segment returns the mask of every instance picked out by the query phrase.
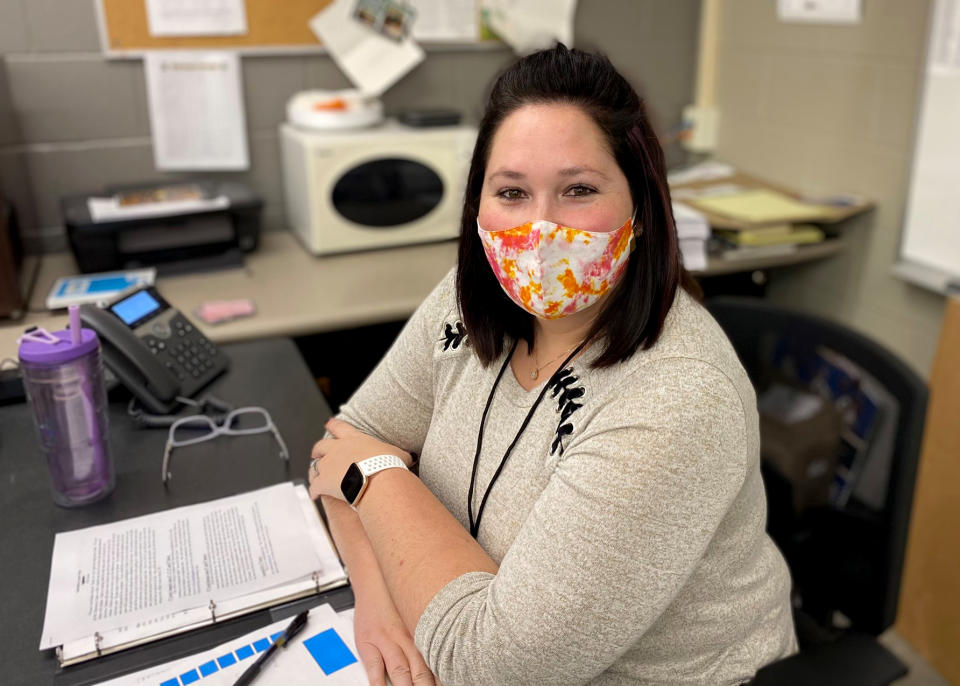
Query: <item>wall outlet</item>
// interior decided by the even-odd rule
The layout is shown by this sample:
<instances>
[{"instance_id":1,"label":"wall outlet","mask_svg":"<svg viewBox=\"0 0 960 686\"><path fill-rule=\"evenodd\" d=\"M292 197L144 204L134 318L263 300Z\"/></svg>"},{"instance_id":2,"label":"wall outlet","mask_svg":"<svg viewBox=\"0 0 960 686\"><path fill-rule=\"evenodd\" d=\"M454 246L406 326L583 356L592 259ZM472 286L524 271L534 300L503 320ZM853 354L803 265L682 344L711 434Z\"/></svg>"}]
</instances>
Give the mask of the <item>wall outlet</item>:
<instances>
[{"instance_id":1,"label":"wall outlet","mask_svg":"<svg viewBox=\"0 0 960 686\"><path fill-rule=\"evenodd\" d=\"M715 107L702 107L694 105L689 105L683 109L682 117L686 132L681 139L683 147L690 152L703 153L713 152L717 144L719 117L719 110Z\"/></svg>"},{"instance_id":2,"label":"wall outlet","mask_svg":"<svg viewBox=\"0 0 960 686\"><path fill-rule=\"evenodd\" d=\"M861 20L861 0L778 0L777 10L779 20L783 22L833 24L858 24Z\"/></svg>"}]
</instances>

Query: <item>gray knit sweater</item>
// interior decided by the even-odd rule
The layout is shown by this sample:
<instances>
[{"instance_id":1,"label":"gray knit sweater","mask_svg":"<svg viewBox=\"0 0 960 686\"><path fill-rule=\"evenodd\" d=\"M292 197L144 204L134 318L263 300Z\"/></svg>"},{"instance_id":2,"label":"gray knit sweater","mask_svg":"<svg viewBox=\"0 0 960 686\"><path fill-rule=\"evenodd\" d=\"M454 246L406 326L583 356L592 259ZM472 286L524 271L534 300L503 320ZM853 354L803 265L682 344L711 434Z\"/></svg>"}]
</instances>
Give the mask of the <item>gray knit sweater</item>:
<instances>
[{"instance_id":1,"label":"gray knit sweater","mask_svg":"<svg viewBox=\"0 0 960 686\"><path fill-rule=\"evenodd\" d=\"M546 394L489 496L477 540L500 567L497 574L469 572L447 584L429 603L416 628L415 643L444 686L579 684L737 684L749 680L758 668L796 650L789 601L790 578L783 559L765 531L766 510L759 465L758 422L753 389L726 337L709 314L683 291L677 295L657 345L610 369L590 369L600 346L589 347ZM341 411L342 418L382 440L420 454L420 478L464 527L468 527L467 496L481 415L503 358L484 368L473 353L459 319L452 271L417 310L385 358ZM523 390L508 366L495 393L486 426L474 499L474 513L496 468L541 389Z\"/></svg>"}]
</instances>

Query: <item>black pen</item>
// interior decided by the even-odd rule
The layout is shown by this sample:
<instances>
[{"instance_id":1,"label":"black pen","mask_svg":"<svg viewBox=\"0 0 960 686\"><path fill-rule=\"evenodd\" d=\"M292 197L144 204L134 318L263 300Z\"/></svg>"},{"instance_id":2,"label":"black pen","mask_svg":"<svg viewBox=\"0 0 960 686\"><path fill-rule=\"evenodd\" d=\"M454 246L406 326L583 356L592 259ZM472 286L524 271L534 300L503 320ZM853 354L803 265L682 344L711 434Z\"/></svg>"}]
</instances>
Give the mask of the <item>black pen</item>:
<instances>
[{"instance_id":1,"label":"black pen","mask_svg":"<svg viewBox=\"0 0 960 686\"><path fill-rule=\"evenodd\" d=\"M248 668L244 672L235 683L234 686L246 686L252 683L259 673L266 662L276 651L277 647L285 647L288 642L293 639L306 624L308 614L309 610L299 613L278 639L269 646L252 665Z\"/></svg>"}]
</instances>

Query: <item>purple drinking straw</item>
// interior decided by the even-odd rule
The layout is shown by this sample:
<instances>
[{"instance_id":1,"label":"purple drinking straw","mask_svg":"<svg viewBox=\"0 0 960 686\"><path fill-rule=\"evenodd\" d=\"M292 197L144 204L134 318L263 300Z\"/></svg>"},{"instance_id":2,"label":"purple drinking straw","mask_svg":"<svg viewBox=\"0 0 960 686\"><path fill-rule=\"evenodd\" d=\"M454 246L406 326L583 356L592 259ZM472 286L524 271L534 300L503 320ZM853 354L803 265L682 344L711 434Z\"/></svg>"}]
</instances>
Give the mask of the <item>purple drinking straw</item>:
<instances>
[{"instance_id":1,"label":"purple drinking straw","mask_svg":"<svg viewBox=\"0 0 960 686\"><path fill-rule=\"evenodd\" d=\"M69 329L71 336L72 345L79 345L82 340L81 323L79 309L78 305L71 305L68 307L69 325Z\"/></svg>"},{"instance_id":2,"label":"purple drinking straw","mask_svg":"<svg viewBox=\"0 0 960 686\"><path fill-rule=\"evenodd\" d=\"M81 364L78 369L81 376L82 399L88 430L88 436L94 451L94 464L90 467L94 469L104 461L103 448L99 424L94 405L94 396L90 381L85 369ZM69 327L72 343L76 345L80 344L82 337L79 305L70 305L68 309Z\"/></svg>"}]
</instances>

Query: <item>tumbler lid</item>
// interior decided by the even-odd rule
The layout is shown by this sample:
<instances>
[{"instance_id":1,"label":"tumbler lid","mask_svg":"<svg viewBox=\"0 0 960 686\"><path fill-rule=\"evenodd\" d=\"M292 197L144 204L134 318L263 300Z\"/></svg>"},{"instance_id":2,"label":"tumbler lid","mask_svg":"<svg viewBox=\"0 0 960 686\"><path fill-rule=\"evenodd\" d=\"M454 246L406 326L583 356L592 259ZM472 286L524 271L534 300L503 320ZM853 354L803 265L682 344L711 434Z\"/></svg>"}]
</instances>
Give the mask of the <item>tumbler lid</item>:
<instances>
[{"instance_id":1,"label":"tumbler lid","mask_svg":"<svg viewBox=\"0 0 960 686\"><path fill-rule=\"evenodd\" d=\"M71 333L69 329L51 332L52 336L59 340L55 342L46 342L38 338L22 337L19 344L18 355L21 362L46 365L57 365L72 361L90 353L98 347L97 333L90 329L84 327L81 331L81 343L74 344L71 340Z\"/></svg>"}]
</instances>

